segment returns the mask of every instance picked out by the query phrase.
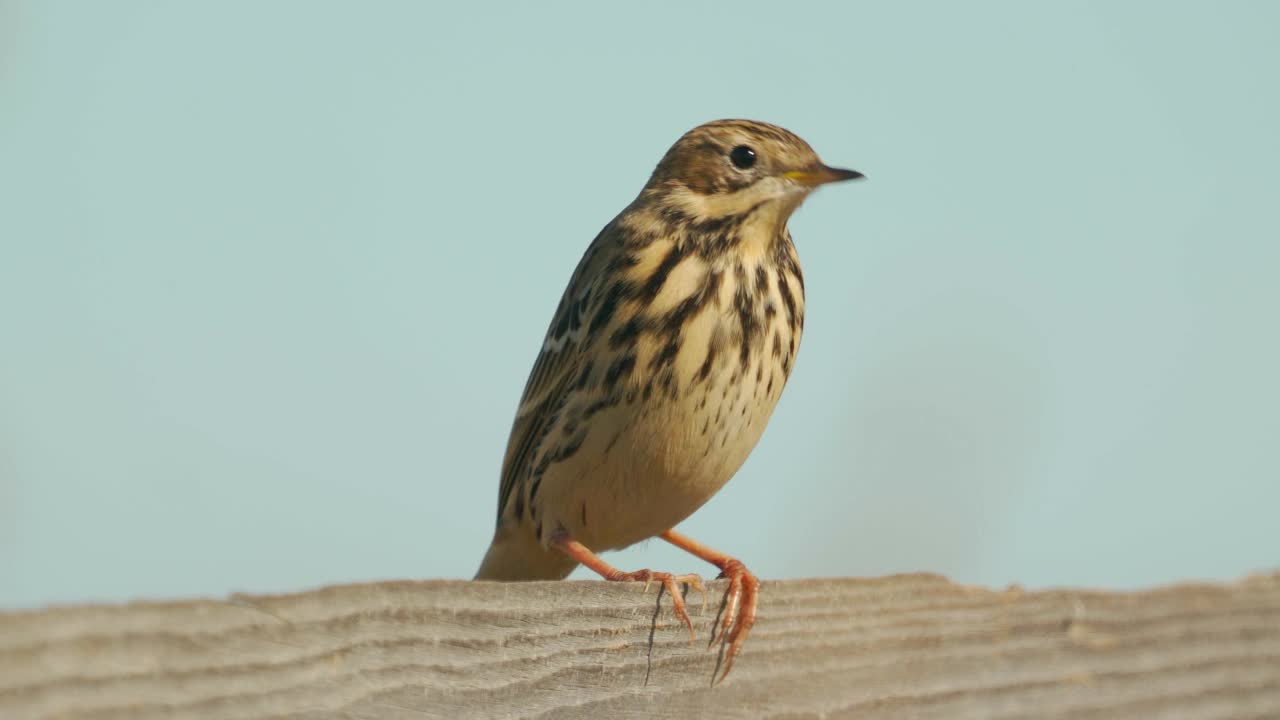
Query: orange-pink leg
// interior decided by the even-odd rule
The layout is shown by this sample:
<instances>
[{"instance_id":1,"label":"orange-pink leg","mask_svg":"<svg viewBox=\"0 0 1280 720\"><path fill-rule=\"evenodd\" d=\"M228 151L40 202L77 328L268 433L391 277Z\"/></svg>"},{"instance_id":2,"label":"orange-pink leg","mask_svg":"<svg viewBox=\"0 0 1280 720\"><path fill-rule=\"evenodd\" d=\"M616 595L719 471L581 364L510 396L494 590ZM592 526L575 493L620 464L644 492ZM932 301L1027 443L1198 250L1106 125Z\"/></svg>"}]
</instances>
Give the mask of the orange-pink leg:
<instances>
[{"instance_id":1,"label":"orange-pink leg","mask_svg":"<svg viewBox=\"0 0 1280 720\"><path fill-rule=\"evenodd\" d=\"M688 614L683 596L676 585L686 583L703 594L705 603L705 590L701 577L695 574L677 575L645 569L632 572L623 572L604 561L587 547L562 532L552 536L551 545L573 559L601 576L608 581L644 581L646 591L651 582L659 582L670 595L672 599L674 613L688 628L691 643L694 638L693 624Z\"/></svg>"},{"instance_id":2,"label":"orange-pink leg","mask_svg":"<svg viewBox=\"0 0 1280 720\"><path fill-rule=\"evenodd\" d=\"M720 577L727 578L729 582L723 616L718 633L713 633L712 643L722 639L728 643L724 664L724 669L719 678L720 682L727 676L755 621L757 606L759 580L738 560L706 546L682 534L670 530L660 534L664 540L718 567L721 571Z\"/></svg>"}]
</instances>

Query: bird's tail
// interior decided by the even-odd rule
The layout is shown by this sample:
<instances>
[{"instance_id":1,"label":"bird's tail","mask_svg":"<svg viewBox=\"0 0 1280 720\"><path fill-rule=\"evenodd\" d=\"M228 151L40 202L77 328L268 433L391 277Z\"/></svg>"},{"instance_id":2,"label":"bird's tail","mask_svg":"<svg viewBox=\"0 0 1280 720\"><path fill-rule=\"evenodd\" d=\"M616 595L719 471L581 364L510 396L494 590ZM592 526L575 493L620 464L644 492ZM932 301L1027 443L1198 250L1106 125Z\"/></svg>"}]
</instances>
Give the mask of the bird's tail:
<instances>
[{"instance_id":1,"label":"bird's tail","mask_svg":"<svg viewBox=\"0 0 1280 720\"><path fill-rule=\"evenodd\" d=\"M515 581L544 580L557 580L566 578L578 563L556 549L546 549L531 536L527 537L522 533L500 529L494 538L475 577L476 580Z\"/></svg>"}]
</instances>

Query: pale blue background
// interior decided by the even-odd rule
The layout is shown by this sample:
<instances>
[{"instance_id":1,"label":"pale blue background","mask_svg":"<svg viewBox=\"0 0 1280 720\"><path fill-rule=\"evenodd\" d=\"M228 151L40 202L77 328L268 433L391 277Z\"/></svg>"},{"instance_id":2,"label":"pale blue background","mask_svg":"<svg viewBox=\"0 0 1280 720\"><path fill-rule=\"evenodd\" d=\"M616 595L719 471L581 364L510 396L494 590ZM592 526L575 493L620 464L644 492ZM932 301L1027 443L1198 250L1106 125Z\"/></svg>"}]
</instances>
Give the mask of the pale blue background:
<instances>
[{"instance_id":1,"label":"pale blue background","mask_svg":"<svg viewBox=\"0 0 1280 720\"><path fill-rule=\"evenodd\" d=\"M792 222L807 273L810 312L796 373L760 447L728 488L682 527L771 578L935 570L969 583L1130 587L1187 578L1229 578L1280 565L1280 380L1280 90L1280 3L1009 3L432 5L428 3L30 2L0 5L0 605L282 590L373 578L470 577L492 532L498 469L514 405L557 297L586 243L637 191L664 150L686 128L717 117L752 117L786 125L808 139L830 163L863 169L869 181L820 191ZM610 557L621 566L710 570L656 542Z\"/></svg>"}]
</instances>

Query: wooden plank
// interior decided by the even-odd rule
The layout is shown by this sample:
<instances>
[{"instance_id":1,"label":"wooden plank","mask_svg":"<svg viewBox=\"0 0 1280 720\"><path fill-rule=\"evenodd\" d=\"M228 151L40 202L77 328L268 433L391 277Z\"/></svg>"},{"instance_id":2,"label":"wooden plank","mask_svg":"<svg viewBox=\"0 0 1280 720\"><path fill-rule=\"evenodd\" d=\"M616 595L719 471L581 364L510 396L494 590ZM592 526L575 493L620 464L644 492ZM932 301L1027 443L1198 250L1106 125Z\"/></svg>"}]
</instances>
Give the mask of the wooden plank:
<instances>
[{"instance_id":1,"label":"wooden plank","mask_svg":"<svg viewBox=\"0 0 1280 720\"><path fill-rule=\"evenodd\" d=\"M1225 585L1191 584L1134 593L997 590L960 586L931 575L765 582L758 624L727 682L709 687L716 656L706 640L720 600L715 593L704 611L695 593L689 599L700 641L692 646L655 588L592 582L504 584L455 581L391 582L331 587L291 595L63 608L0 614L0 718L427 718L855 717L860 718L1280 718L1280 572Z\"/></svg>"}]
</instances>

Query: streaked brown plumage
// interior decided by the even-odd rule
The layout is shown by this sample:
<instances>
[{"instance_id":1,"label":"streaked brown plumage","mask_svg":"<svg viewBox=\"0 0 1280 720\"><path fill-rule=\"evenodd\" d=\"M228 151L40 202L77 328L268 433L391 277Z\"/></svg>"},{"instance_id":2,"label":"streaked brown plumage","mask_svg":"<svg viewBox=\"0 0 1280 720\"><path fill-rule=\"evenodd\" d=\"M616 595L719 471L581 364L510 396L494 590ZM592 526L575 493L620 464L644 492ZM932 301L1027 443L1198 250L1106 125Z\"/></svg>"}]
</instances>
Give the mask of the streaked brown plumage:
<instances>
[{"instance_id":1,"label":"streaked brown plumage","mask_svg":"<svg viewBox=\"0 0 1280 720\"><path fill-rule=\"evenodd\" d=\"M502 469L496 532L476 579L524 580L564 578L580 561L609 579L658 580L671 591L677 614L693 631L675 582L697 578L644 571L623 574L593 554L659 536L717 565L731 583L720 634L727 640L726 675L754 619L757 580L739 562L671 531L705 502L738 470L760 437L791 370L802 333L804 314L803 276L786 222L805 197L820 184L862 176L857 172L828 168L802 139L777 126L744 120L721 120L689 130L666 154L637 198L600 232L582 258L556 311L517 412Z\"/></svg>"}]
</instances>

